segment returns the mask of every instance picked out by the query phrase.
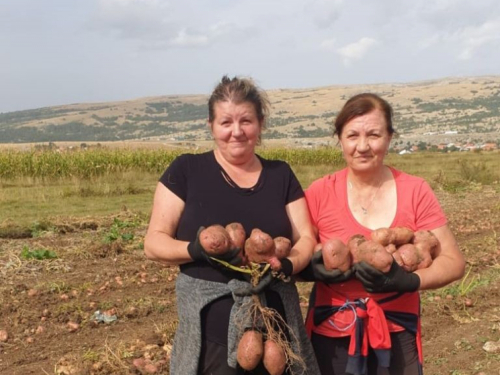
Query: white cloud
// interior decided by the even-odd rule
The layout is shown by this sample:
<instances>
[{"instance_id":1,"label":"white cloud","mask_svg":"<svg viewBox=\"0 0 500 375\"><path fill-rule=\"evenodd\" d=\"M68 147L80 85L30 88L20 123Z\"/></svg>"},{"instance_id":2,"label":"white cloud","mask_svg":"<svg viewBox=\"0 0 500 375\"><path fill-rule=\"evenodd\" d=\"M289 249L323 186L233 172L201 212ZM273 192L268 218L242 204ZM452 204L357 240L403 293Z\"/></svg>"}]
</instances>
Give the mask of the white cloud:
<instances>
[{"instance_id":1,"label":"white cloud","mask_svg":"<svg viewBox=\"0 0 500 375\"><path fill-rule=\"evenodd\" d=\"M91 0L80 1L48 0L3 1L0 16L0 60L5 67L0 73L0 111L71 102L110 100L167 93L188 93L207 92L218 77L225 73L249 75L262 82L262 87L310 87L332 83L400 82L454 75L500 75L500 0L415 0L408 2L397 0L374 1L370 0L288 0L284 6L283 0L269 0L265 3L246 0ZM60 86L49 91L52 82L60 82ZM24 93L14 99L12 92ZM198 69L202 60L204 69Z\"/></svg>"},{"instance_id":2,"label":"white cloud","mask_svg":"<svg viewBox=\"0 0 500 375\"><path fill-rule=\"evenodd\" d=\"M492 20L487 20L478 25L461 27L457 29L438 32L427 38L420 41L419 46L423 49L440 44L443 45L445 44L453 46L460 51L456 56L461 60L469 60L475 57L479 50L484 48L490 46L492 51L496 51L500 50L500 18Z\"/></svg>"},{"instance_id":3,"label":"white cloud","mask_svg":"<svg viewBox=\"0 0 500 375\"><path fill-rule=\"evenodd\" d=\"M500 49L500 17L499 19L488 21L477 27L471 26L472 27L467 27L457 33L456 34L463 46L461 53L459 54L459 58L463 60L467 60L472 58L476 50L484 46L491 45L496 50Z\"/></svg>"},{"instance_id":4,"label":"white cloud","mask_svg":"<svg viewBox=\"0 0 500 375\"><path fill-rule=\"evenodd\" d=\"M500 3L496 0L478 0L474 1L466 0L437 0L429 2L428 0L420 0L420 6L415 8L415 22L424 22L439 30L446 32L454 32L459 28L463 28L472 25L477 25L483 23L493 15L498 15L500 8Z\"/></svg>"},{"instance_id":5,"label":"white cloud","mask_svg":"<svg viewBox=\"0 0 500 375\"><path fill-rule=\"evenodd\" d=\"M380 42L372 38L364 37L354 43L349 44L343 47L338 49L337 52L343 59L345 65L350 65L351 61L359 60L363 58L368 52Z\"/></svg>"},{"instance_id":6,"label":"white cloud","mask_svg":"<svg viewBox=\"0 0 500 375\"><path fill-rule=\"evenodd\" d=\"M204 10L199 1L187 0L180 2L170 2L155 0L98 0L98 9L94 19L93 29L103 33L110 34L120 39L138 41L141 49L190 48L204 47L222 40L226 42L232 42L242 36L248 38L252 33L250 27L246 27L240 23L236 24L225 21L219 21ZM193 7L194 3L198 3L198 7Z\"/></svg>"}]
</instances>

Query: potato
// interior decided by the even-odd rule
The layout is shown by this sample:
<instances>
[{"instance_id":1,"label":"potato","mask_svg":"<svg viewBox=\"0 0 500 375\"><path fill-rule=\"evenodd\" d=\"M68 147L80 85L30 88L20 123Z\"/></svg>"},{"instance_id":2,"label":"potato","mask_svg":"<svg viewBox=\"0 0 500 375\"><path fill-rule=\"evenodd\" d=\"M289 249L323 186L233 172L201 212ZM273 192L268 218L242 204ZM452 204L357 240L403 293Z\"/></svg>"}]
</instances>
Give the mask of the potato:
<instances>
[{"instance_id":1,"label":"potato","mask_svg":"<svg viewBox=\"0 0 500 375\"><path fill-rule=\"evenodd\" d=\"M350 238L347 243L347 248L348 246L349 251L353 257L357 253L359 245L366 241L365 237L361 235L355 235L351 237ZM353 263L355 263L354 257L353 259Z\"/></svg>"},{"instance_id":2,"label":"potato","mask_svg":"<svg viewBox=\"0 0 500 375\"><path fill-rule=\"evenodd\" d=\"M287 257L290 255L291 249L291 242L288 238L282 237L276 237L275 239L274 237L275 249L275 254L278 259L282 259Z\"/></svg>"},{"instance_id":3,"label":"potato","mask_svg":"<svg viewBox=\"0 0 500 375\"><path fill-rule=\"evenodd\" d=\"M353 263L357 263L362 261L366 262L375 268L383 272L387 272L389 271L393 261L393 257L386 251L385 247L380 244L370 240L360 243L358 247L353 248L354 253L353 251L352 255L353 259Z\"/></svg>"},{"instance_id":4,"label":"potato","mask_svg":"<svg viewBox=\"0 0 500 375\"><path fill-rule=\"evenodd\" d=\"M235 222L228 224L225 228L231 240L230 249L235 249L236 248L240 250L238 254L240 255L241 261L240 265L246 265L248 262L244 251L244 247L246 238L246 234L243 226L240 223Z\"/></svg>"},{"instance_id":5,"label":"potato","mask_svg":"<svg viewBox=\"0 0 500 375\"><path fill-rule=\"evenodd\" d=\"M436 251L439 247L439 241L431 231L424 230L416 231L412 243L417 246L420 246L421 249L426 249L429 253L432 259L434 259L436 255Z\"/></svg>"},{"instance_id":6,"label":"potato","mask_svg":"<svg viewBox=\"0 0 500 375\"><path fill-rule=\"evenodd\" d=\"M394 254L392 253L396 252L397 248L394 244L388 244L390 245L385 246L386 251L390 254Z\"/></svg>"},{"instance_id":7,"label":"potato","mask_svg":"<svg viewBox=\"0 0 500 375\"><path fill-rule=\"evenodd\" d=\"M391 244L392 243L397 246L407 244L411 242L414 236L414 235L413 231L405 227L397 227L392 229L393 236Z\"/></svg>"},{"instance_id":8,"label":"potato","mask_svg":"<svg viewBox=\"0 0 500 375\"><path fill-rule=\"evenodd\" d=\"M0 330L0 342L7 342L9 338L9 335L7 331L5 330Z\"/></svg>"},{"instance_id":9,"label":"potato","mask_svg":"<svg viewBox=\"0 0 500 375\"><path fill-rule=\"evenodd\" d=\"M291 252L291 241L284 237L274 237L275 249L275 255L267 259L267 262L271 265L271 269L275 271L280 271L282 267L281 260L289 256Z\"/></svg>"},{"instance_id":10,"label":"potato","mask_svg":"<svg viewBox=\"0 0 500 375\"><path fill-rule=\"evenodd\" d=\"M228 233L225 228L220 225L212 225L204 229L203 229L199 236L200 242L202 246L208 254L212 256L216 256L226 254L229 250L231 246L231 239Z\"/></svg>"},{"instance_id":11,"label":"potato","mask_svg":"<svg viewBox=\"0 0 500 375\"><path fill-rule=\"evenodd\" d=\"M408 272L412 272L416 270L419 262L417 250L413 244L406 244L399 247L396 253L398 253L402 261L402 267Z\"/></svg>"},{"instance_id":12,"label":"potato","mask_svg":"<svg viewBox=\"0 0 500 375\"><path fill-rule=\"evenodd\" d=\"M393 258L400 267L403 267L404 265L404 263L402 259L401 254L397 251L395 251L392 255Z\"/></svg>"},{"instance_id":13,"label":"potato","mask_svg":"<svg viewBox=\"0 0 500 375\"><path fill-rule=\"evenodd\" d=\"M420 243L416 245L411 244L407 244L400 246L396 252L392 254L397 263L407 271L412 272L418 269L428 268L432 263L432 259L430 254L427 248Z\"/></svg>"},{"instance_id":14,"label":"potato","mask_svg":"<svg viewBox=\"0 0 500 375\"><path fill-rule=\"evenodd\" d=\"M351 255L348 248L341 240L336 238L333 238L326 241L322 246L323 259L325 267L328 270L338 269L343 272L346 272L351 266Z\"/></svg>"},{"instance_id":15,"label":"potato","mask_svg":"<svg viewBox=\"0 0 500 375\"><path fill-rule=\"evenodd\" d=\"M269 263L272 270L275 271L280 271L282 268L282 264L280 260L275 256L273 256L267 259L267 263Z\"/></svg>"},{"instance_id":16,"label":"potato","mask_svg":"<svg viewBox=\"0 0 500 375\"><path fill-rule=\"evenodd\" d=\"M407 228L403 227L397 227L393 228L381 228L374 230L371 234L371 239L376 242L384 246L391 244L398 246L411 242L413 238L414 232Z\"/></svg>"},{"instance_id":17,"label":"potato","mask_svg":"<svg viewBox=\"0 0 500 375\"><path fill-rule=\"evenodd\" d=\"M266 340L264 345L264 349L263 362L264 366L270 375L280 375L284 373L286 366L286 358L285 353L282 347L278 345L275 341L270 340Z\"/></svg>"},{"instance_id":18,"label":"potato","mask_svg":"<svg viewBox=\"0 0 500 375\"><path fill-rule=\"evenodd\" d=\"M275 244L273 239L267 233L263 232L259 229L253 229L250 236L245 243L245 252L247 256L249 261L257 263L267 262L271 257L275 256Z\"/></svg>"},{"instance_id":19,"label":"potato","mask_svg":"<svg viewBox=\"0 0 500 375\"><path fill-rule=\"evenodd\" d=\"M263 356L264 352L263 344L262 333L254 330L249 330L244 333L239 342L237 350L237 360L240 366L245 370L250 371L256 368L260 362Z\"/></svg>"},{"instance_id":20,"label":"potato","mask_svg":"<svg viewBox=\"0 0 500 375\"><path fill-rule=\"evenodd\" d=\"M235 222L227 225L225 228L231 240L232 247L234 248L238 248L243 250L246 238L246 234L242 224Z\"/></svg>"},{"instance_id":21,"label":"potato","mask_svg":"<svg viewBox=\"0 0 500 375\"><path fill-rule=\"evenodd\" d=\"M416 247L418 261L417 268L417 269L421 269L429 267L432 263L432 257L430 252L426 245L426 243L420 243L414 246Z\"/></svg>"},{"instance_id":22,"label":"potato","mask_svg":"<svg viewBox=\"0 0 500 375\"><path fill-rule=\"evenodd\" d=\"M382 245L382 246L386 246L393 242L393 231L389 228L380 228L375 230L371 233L371 237L372 241L373 241Z\"/></svg>"}]
</instances>

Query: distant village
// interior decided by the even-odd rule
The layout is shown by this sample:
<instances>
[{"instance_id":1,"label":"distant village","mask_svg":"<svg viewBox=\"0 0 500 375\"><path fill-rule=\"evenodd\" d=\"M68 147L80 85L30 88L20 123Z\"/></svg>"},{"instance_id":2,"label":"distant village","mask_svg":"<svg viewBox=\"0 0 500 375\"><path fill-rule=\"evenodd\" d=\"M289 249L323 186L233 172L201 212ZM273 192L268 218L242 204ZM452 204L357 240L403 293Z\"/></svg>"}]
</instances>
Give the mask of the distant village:
<instances>
[{"instance_id":1,"label":"distant village","mask_svg":"<svg viewBox=\"0 0 500 375\"><path fill-rule=\"evenodd\" d=\"M423 148L421 145L414 145L407 147L394 147L390 150L401 155L421 151L439 151L444 152L467 151L493 151L498 149L497 143L491 142L482 143L480 144L467 142L469 143L462 143L464 144L451 142L449 143L440 143L436 145L431 145L425 144Z\"/></svg>"},{"instance_id":2,"label":"distant village","mask_svg":"<svg viewBox=\"0 0 500 375\"><path fill-rule=\"evenodd\" d=\"M401 140L395 142L390 151L402 155L415 152L424 151L451 152L484 151L493 151L498 149L500 145L500 140L492 141L458 141L450 142L446 141L437 143L425 142L426 141L408 142L406 144ZM423 138L442 136L448 136L452 137L458 135L458 131L446 131L442 133L434 132L427 132L423 133Z\"/></svg>"},{"instance_id":3,"label":"distant village","mask_svg":"<svg viewBox=\"0 0 500 375\"><path fill-rule=\"evenodd\" d=\"M465 152L494 151L500 149L500 137L494 141L483 141L475 139L470 139L466 141L448 141L458 136L458 131L447 131L442 133L432 132L428 132L418 135L403 135L393 138L389 152L401 155L410 154L424 151L433 152ZM198 149L206 147L211 147L211 141L204 141L200 142L192 141L183 141L173 137L163 136L165 137L150 137L146 139L121 141L117 142L66 142L62 142L57 144L53 142L35 144L34 148L38 150L43 150L48 149L60 152L73 150L106 147L139 147L144 146L153 148L155 144L175 148ZM268 147L288 147L312 149L321 148L339 148L338 140L329 137L324 137L320 138L294 138L286 140L278 140L268 139L264 141L264 145ZM443 142L436 143L439 138L444 138ZM421 139L430 139L428 142Z\"/></svg>"},{"instance_id":4,"label":"distant village","mask_svg":"<svg viewBox=\"0 0 500 375\"><path fill-rule=\"evenodd\" d=\"M442 133L434 132L427 132L420 135L413 135L409 138L404 135L394 138L390 148L390 152L402 155L425 151L438 152L454 152L487 151L494 151L500 149L500 138L494 141L469 140L465 141L447 141L451 138L456 137L459 133L456 131L447 131ZM294 147L307 148L329 147L338 146L336 140L324 138L316 139L306 139L302 138L290 140ZM436 143L437 138L444 138L444 141ZM422 139L430 139L434 138L434 141L423 141Z\"/></svg>"}]
</instances>

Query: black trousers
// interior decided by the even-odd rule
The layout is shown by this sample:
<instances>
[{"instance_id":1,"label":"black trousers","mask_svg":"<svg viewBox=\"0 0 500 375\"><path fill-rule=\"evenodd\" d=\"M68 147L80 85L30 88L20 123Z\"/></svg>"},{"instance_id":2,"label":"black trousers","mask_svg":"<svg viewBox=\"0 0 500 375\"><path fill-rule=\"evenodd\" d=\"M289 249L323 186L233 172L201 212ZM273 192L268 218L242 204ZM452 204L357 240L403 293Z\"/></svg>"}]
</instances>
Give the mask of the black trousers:
<instances>
[{"instance_id":1,"label":"black trousers","mask_svg":"<svg viewBox=\"0 0 500 375\"><path fill-rule=\"evenodd\" d=\"M416 340L414 335L406 331L391 333L391 360L389 369L378 366L376 355L372 350L369 351L368 360L368 375L421 375L421 365L419 364ZM322 375L349 375L346 370L350 337L333 338L313 333L311 339L313 347L320 369Z\"/></svg>"}]
</instances>

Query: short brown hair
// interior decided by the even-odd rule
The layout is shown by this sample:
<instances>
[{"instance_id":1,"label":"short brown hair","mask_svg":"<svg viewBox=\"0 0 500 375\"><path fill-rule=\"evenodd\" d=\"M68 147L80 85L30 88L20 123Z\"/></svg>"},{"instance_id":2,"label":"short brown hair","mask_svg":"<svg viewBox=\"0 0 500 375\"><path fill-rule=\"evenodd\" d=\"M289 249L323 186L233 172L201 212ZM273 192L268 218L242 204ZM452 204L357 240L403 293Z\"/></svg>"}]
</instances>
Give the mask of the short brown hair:
<instances>
[{"instance_id":1,"label":"short brown hair","mask_svg":"<svg viewBox=\"0 0 500 375\"><path fill-rule=\"evenodd\" d=\"M262 90L249 78L245 78L235 77L231 79L225 74L218 85L216 86L211 95L208 102L209 117L208 119L211 124L215 118L215 111L214 107L216 102L225 102L230 101L238 104L248 102L253 104L257 114L257 116L262 125L262 129L265 129L265 123L269 115L270 103L266 93Z\"/></svg>"},{"instance_id":2,"label":"short brown hair","mask_svg":"<svg viewBox=\"0 0 500 375\"><path fill-rule=\"evenodd\" d=\"M378 108L383 114L386 121L387 129L388 133L391 135L395 133L392 122L393 110L389 103L376 94L370 93L361 93L350 98L344 105L342 109L337 116L334 125L334 135L336 135L340 138L344 126L350 121L355 118L369 113Z\"/></svg>"}]
</instances>

